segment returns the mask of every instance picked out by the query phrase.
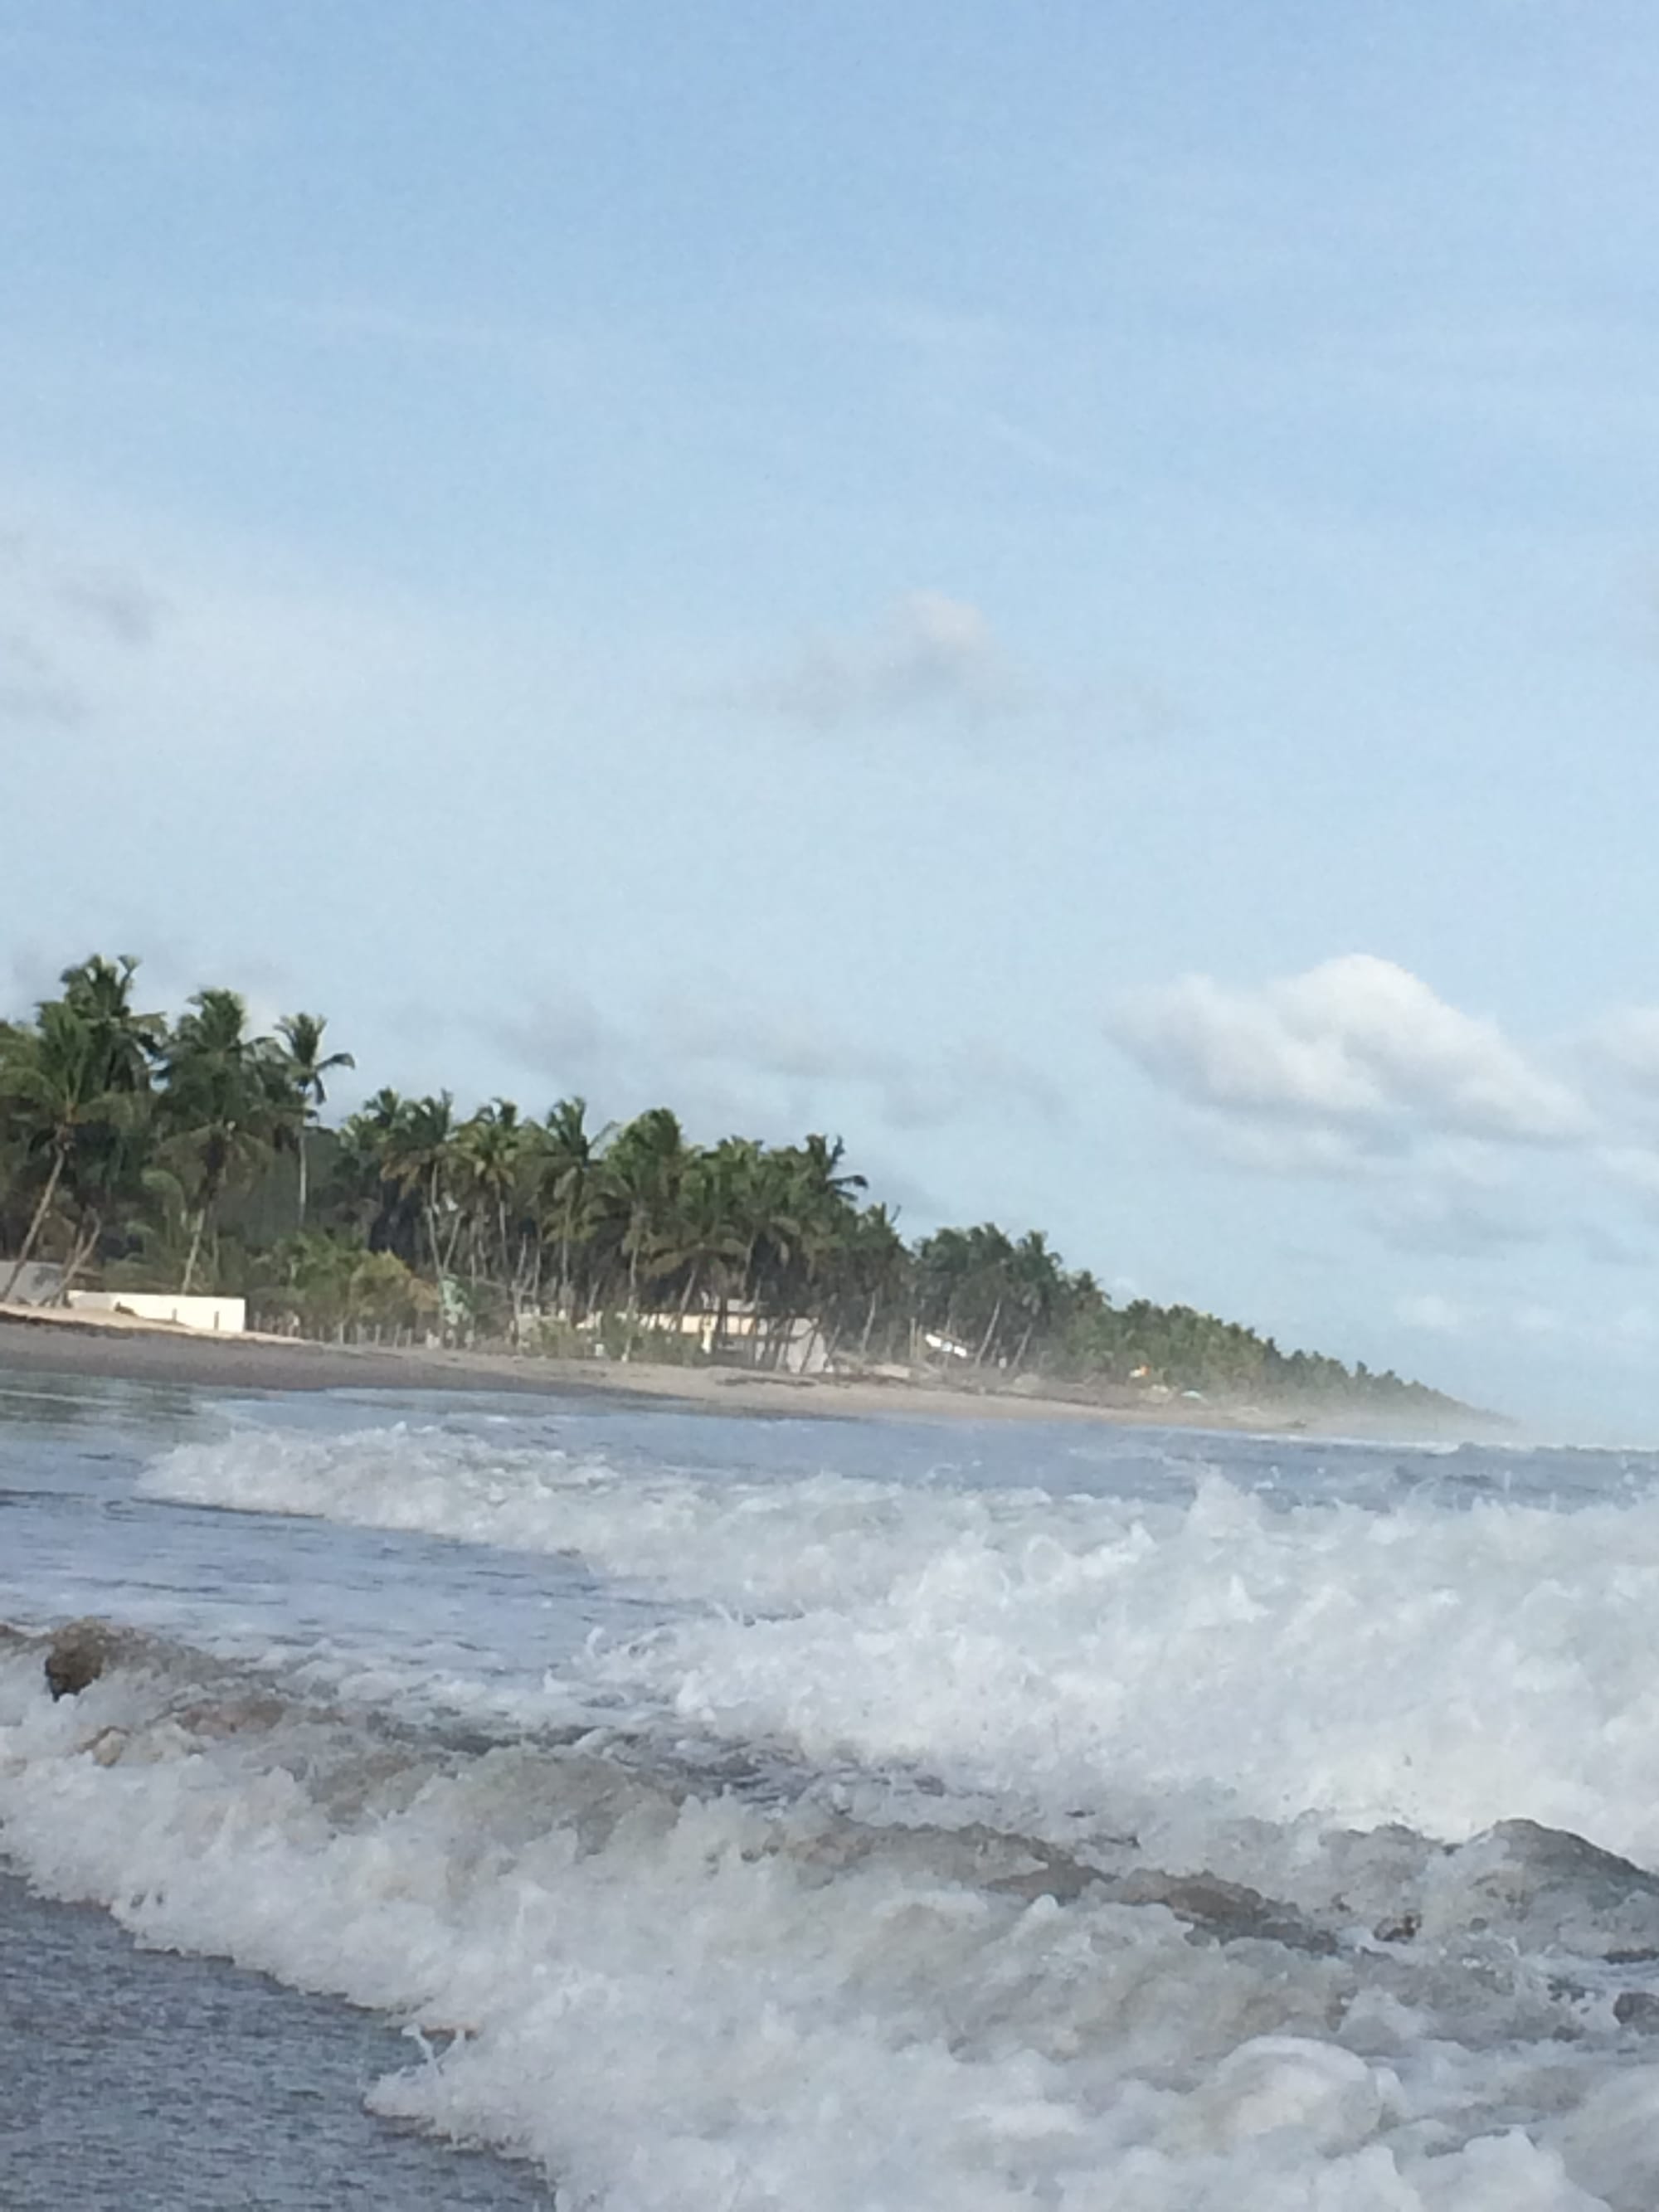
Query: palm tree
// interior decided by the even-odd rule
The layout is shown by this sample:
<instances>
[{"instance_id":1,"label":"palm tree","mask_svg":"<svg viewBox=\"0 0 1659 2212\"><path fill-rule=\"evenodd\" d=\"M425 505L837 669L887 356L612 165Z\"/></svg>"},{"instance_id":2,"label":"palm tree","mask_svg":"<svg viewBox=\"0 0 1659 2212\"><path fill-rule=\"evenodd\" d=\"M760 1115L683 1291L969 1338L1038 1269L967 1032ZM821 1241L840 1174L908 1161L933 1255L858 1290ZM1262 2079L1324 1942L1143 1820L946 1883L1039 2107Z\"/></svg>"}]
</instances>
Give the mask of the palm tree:
<instances>
[{"instance_id":1,"label":"palm tree","mask_svg":"<svg viewBox=\"0 0 1659 2212\"><path fill-rule=\"evenodd\" d=\"M133 1142L152 1063L165 1031L160 1016L136 1014L130 994L137 962L128 955L114 962L95 955L63 972L64 996L40 1005L33 1029L7 1024L0 1039L0 1103L25 1156L46 1160L46 1181L0 1297L9 1297L34 1249L65 1176L75 1199L76 1224L63 1281L64 1290L96 1240L109 1199L118 1187L130 1197L143 1167L142 1154Z\"/></svg>"},{"instance_id":2,"label":"palm tree","mask_svg":"<svg viewBox=\"0 0 1659 2212\"><path fill-rule=\"evenodd\" d=\"M453 1095L447 1091L399 1103L385 1134L382 1157L386 1179L404 1193L418 1197L427 1230L428 1247L445 1327L449 1323L445 1287L461 1222L453 1204L450 1188L454 1170L456 1128ZM453 1216L448 1238L439 1237L440 1215Z\"/></svg>"},{"instance_id":3,"label":"palm tree","mask_svg":"<svg viewBox=\"0 0 1659 2212\"><path fill-rule=\"evenodd\" d=\"M131 1005L132 981L139 963L136 957L124 955L115 961L96 954L62 972L64 1000L91 1028L106 1061L106 1087L112 1092L137 1092L148 1088L152 1066L161 1052L166 1036L165 1018L158 1013L137 1014Z\"/></svg>"},{"instance_id":4,"label":"palm tree","mask_svg":"<svg viewBox=\"0 0 1659 2212\"><path fill-rule=\"evenodd\" d=\"M918 1320L958 1346L975 1342L974 1364L980 1367L990 1354L1014 1291L1015 1246L997 1224L987 1223L964 1231L952 1228L939 1231L918 1251Z\"/></svg>"},{"instance_id":5,"label":"palm tree","mask_svg":"<svg viewBox=\"0 0 1659 2212\"><path fill-rule=\"evenodd\" d=\"M285 1072L299 1103L297 1226L304 1229L308 1194L308 1133L327 1097L323 1077L338 1068L355 1069L355 1059L349 1052L322 1053L326 1018L302 1012L280 1018L276 1028L283 1041Z\"/></svg>"},{"instance_id":6,"label":"palm tree","mask_svg":"<svg viewBox=\"0 0 1659 2212\"><path fill-rule=\"evenodd\" d=\"M831 1351L839 1337L859 1330L859 1358L867 1359L883 1306L898 1309L911 1279L913 1262L886 1205L875 1203L851 1215L823 1267L826 1296L823 1302Z\"/></svg>"},{"instance_id":7,"label":"palm tree","mask_svg":"<svg viewBox=\"0 0 1659 2212\"><path fill-rule=\"evenodd\" d=\"M347 1118L338 1131L331 1181L333 1189L344 1200L371 1250L393 1250L410 1261L418 1257L419 1207L392 1179L387 1164L387 1149L406 1103L397 1091L387 1085L374 1094L358 1112Z\"/></svg>"},{"instance_id":8,"label":"palm tree","mask_svg":"<svg viewBox=\"0 0 1659 2212\"><path fill-rule=\"evenodd\" d=\"M275 1147L289 1103L282 1056L274 1039L247 1035L246 1003L229 989L210 988L195 994L163 1050L166 1119L172 1133L165 1149L185 1185L192 1226L181 1289L188 1294L193 1283L205 1233L225 1188L248 1176Z\"/></svg>"},{"instance_id":9,"label":"palm tree","mask_svg":"<svg viewBox=\"0 0 1659 2212\"><path fill-rule=\"evenodd\" d=\"M798 1320L821 1309L827 1285L826 1270L849 1235L857 1213L854 1194L866 1187L864 1176L842 1170L845 1150L842 1141L812 1133L799 1145L779 1148L765 1156L780 1186L775 1201L777 1221L786 1234L775 1242L771 1274L771 1299L780 1327L775 1329L775 1358L781 1359L793 1335Z\"/></svg>"},{"instance_id":10,"label":"palm tree","mask_svg":"<svg viewBox=\"0 0 1659 2212\"><path fill-rule=\"evenodd\" d=\"M586 1101L577 1096L557 1101L544 1118L535 1155L536 1187L534 1202L542 1236L556 1238L558 1250L556 1305L567 1318L576 1318L575 1250L593 1226L603 1157L616 1125L608 1123L596 1132L586 1127Z\"/></svg>"},{"instance_id":11,"label":"palm tree","mask_svg":"<svg viewBox=\"0 0 1659 2212\"><path fill-rule=\"evenodd\" d=\"M758 1322L767 1288L778 1268L787 1261L799 1231L787 1209L791 1194L787 1171L781 1155L749 1139L733 1136L724 1139L707 1156L735 1252L734 1263L721 1269L716 1341L726 1334L728 1299L735 1295L748 1301ZM759 1334L751 1340L751 1349L759 1351Z\"/></svg>"},{"instance_id":12,"label":"palm tree","mask_svg":"<svg viewBox=\"0 0 1659 2212\"><path fill-rule=\"evenodd\" d=\"M532 1127L521 1121L517 1106L510 1100L498 1099L480 1109L457 1132L453 1148L459 1196L473 1212L471 1245L473 1279L488 1271L489 1227L494 1230L498 1280L509 1294L515 1322L520 1310L526 1269L514 1262L512 1221L516 1213L529 1161Z\"/></svg>"},{"instance_id":13,"label":"palm tree","mask_svg":"<svg viewBox=\"0 0 1659 2212\"><path fill-rule=\"evenodd\" d=\"M1056 1255L1049 1249L1044 1231L1031 1231L1016 1244L1008 1269L1012 1303L1025 1326L1010 1364L1017 1370L1023 1363L1035 1335L1047 1335L1062 1306L1066 1283Z\"/></svg>"},{"instance_id":14,"label":"palm tree","mask_svg":"<svg viewBox=\"0 0 1659 2212\"><path fill-rule=\"evenodd\" d=\"M602 1212L619 1254L627 1262L628 1309L630 1318L638 1314L640 1282L653 1274L660 1249L671 1236L683 1177L692 1156L677 1117L665 1107L644 1111L619 1132L605 1154L599 1194Z\"/></svg>"},{"instance_id":15,"label":"palm tree","mask_svg":"<svg viewBox=\"0 0 1659 2212\"><path fill-rule=\"evenodd\" d=\"M0 1065L0 1102L26 1155L46 1164L45 1180L0 1298L9 1300L34 1252L78 1134L90 1117L106 1109L109 1099L104 1085L105 1062L94 1030L64 1001L42 1002L34 1029L12 1034Z\"/></svg>"},{"instance_id":16,"label":"palm tree","mask_svg":"<svg viewBox=\"0 0 1659 2212\"><path fill-rule=\"evenodd\" d=\"M711 1150L691 1154L681 1178L676 1204L664 1225L657 1260L664 1275L681 1277L679 1312L684 1317L706 1289L713 1289L717 1299L716 1343L724 1333L728 1303L747 1255L742 1215L742 1182L745 1148L740 1140L728 1139Z\"/></svg>"}]
</instances>

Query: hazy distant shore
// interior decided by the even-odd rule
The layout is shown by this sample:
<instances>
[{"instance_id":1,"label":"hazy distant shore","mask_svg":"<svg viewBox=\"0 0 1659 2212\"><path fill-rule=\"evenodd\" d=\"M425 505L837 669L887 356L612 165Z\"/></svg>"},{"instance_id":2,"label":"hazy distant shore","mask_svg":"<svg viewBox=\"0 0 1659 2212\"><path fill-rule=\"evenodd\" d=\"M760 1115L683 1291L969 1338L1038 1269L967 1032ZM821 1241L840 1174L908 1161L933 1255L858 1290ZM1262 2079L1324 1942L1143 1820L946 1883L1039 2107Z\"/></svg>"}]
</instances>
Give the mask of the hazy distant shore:
<instances>
[{"instance_id":1,"label":"hazy distant shore","mask_svg":"<svg viewBox=\"0 0 1659 2212\"><path fill-rule=\"evenodd\" d=\"M802 1378L731 1369L564 1360L477 1351L356 1347L258 1335L216 1338L169 1328L16 1311L0 1316L0 1375L75 1376L246 1392L304 1392L344 1389L558 1394L652 1399L709 1412L839 1418L885 1415L939 1419L1054 1420L1132 1425L1237 1429L1270 1433L1291 1428L1339 1434L1399 1433L1407 1424L1378 1421L1374 1410L1285 1404L1243 1407L1179 1400L1114 1404L1042 1395L1029 1389L989 1390L868 1378Z\"/></svg>"}]
</instances>

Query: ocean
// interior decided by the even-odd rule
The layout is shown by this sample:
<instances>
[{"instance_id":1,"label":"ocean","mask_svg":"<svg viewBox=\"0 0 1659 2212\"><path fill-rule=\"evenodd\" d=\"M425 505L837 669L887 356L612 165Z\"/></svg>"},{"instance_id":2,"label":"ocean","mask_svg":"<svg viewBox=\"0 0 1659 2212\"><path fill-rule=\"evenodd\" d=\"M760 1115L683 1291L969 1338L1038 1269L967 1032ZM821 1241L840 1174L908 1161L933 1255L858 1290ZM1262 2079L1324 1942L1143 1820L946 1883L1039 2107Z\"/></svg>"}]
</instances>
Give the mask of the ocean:
<instances>
[{"instance_id":1,"label":"ocean","mask_svg":"<svg viewBox=\"0 0 1659 2212\"><path fill-rule=\"evenodd\" d=\"M1659 2201L1659 1455L1484 1444L1443 1447L1030 1423L736 1419L619 1401L358 1392L262 1398L18 1376L1 1388L0 1636L0 2205L609 2208L629 2212L1644 2212ZM87 1613L118 1625L109 1669L76 1698L47 1696L39 1632Z\"/></svg>"}]
</instances>

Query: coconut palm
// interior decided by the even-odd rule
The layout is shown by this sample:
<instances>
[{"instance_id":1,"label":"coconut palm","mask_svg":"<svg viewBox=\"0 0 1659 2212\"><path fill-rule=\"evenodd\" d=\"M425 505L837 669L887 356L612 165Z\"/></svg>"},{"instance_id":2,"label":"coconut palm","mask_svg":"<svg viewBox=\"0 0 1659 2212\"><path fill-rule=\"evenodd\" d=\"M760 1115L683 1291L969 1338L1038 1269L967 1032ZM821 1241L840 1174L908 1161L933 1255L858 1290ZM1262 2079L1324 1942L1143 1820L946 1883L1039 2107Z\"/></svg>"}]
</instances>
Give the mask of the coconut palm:
<instances>
[{"instance_id":1,"label":"coconut palm","mask_svg":"<svg viewBox=\"0 0 1659 2212\"><path fill-rule=\"evenodd\" d=\"M161 1051L166 1037L166 1020L160 1013L138 1013L131 1004L132 983L139 963L133 956L122 956L114 961L97 954L64 970L61 976L64 1000L90 1028L105 1058L106 1086L112 1093L137 1093L149 1088L152 1068Z\"/></svg>"},{"instance_id":2,"label":"coconut palm","mask_svg":"<svg viewBox=\"0 0 1659 2212\"><path fill-rule=\"evenodd\" d=\"M324 1077L337 1069L355 1069L355 1059L349 1052L323 1053L326 1018L302 1012L282 1018L276 1025L283 1044L284 1070L299 1104L300 1120L297 1133L297 1225L304 1228L308 1199L308 1135L327 1097Z\"/></svg>"},{"instance_id":3,"label":"coconut palm","mask_svg":"<svg viewBox=\"0 0 1659 2212\"><path fill-rule=\"evenodd\" d=\"M417 1257L421 1223L418 1202L392 1180L387 1164L387 1147L406 1104L395 1089L383 1087L342 1124L337 1133L330 1183L331 1193L342 1203L372 1250L392 1249L410 1261Z\"/></svg>"},{"instance_id":4,"label":"coconut palm","mask_svg":"<svg viewBox=\"0 0 1659 2212\"><path fill-rule=\"evenodd\" d=\"M556 1304L561 1313L574 1320L578 1312L576 1258L595 1224L602 1160L616 1126L608 1122L596 1132L586 1126L586 1101L578 1095L556 1102L543 1120L533 1156L535 1185L532 1201L542 1237L557 1246Z\"/></svg>"},{"instance_id":5,"label":"coconut palm","mask_svg":"<svg viewBox=\"0 0 1659 2212\"><path fill-rule=\"evenodd\" d=\"M781 1235L775 1236L769 1275L769 1301L781 1326L774 1331L778 1358L790 1340L797 1320L822 1308L834 1258L849 1236L858 1212L854 1194L866 1188L864 1176L842 1170L845 1150L842 1140L812 1133L798 1145L777 1148L766 1156L776 1192L771 1200Z\"/></svg>"},{"instance_id":6,"label":"coconut palm","mask_svg":"<svg viewBox=\"0 0 1659 2212\"><path fill-rule=\"evenodd\" d=\"M462 1220L453 1198L457 1128L452 1094L447 1091L399 1103L384 1134L382 1155L386 1176L397 1188L417 1199L424 1221L434 1276L441 1306ZM440 1218L447 1224L447 1233L441 1237Z\"/></svg>"},{"instance_id":7,"label":"coconut palm","mask_svg":"<svg viewBox=\"0 0 1659 2212\"><path fill-rule=\"evenodd\" d=\"M608 1147L596 1194L600 1230L626 1268L628 1310L630 1319L638 1315L640 1286L658 1273L659 1254L672 1237L681 1183L692 1156L677 1116L664 1107L647 1110L625 1126Z\"/></svg>"},{"instance_id":8,"label":"coconut palm","mask_svg":"<svg viewBox=\"0 0 1659 2212\"><path fill-rule=\"evenodd\" d=\"M0 1107L25 1158L44 1171L42 1184L15 1258L0 1294L9 1299L36 1249L78 1136L92 1119L107 1114L111 1101L105 1083L106 1064L94 1029L62 1000L41 1003L34 1028L13 1033L0 1061Z\"/></svg>"},{"instance_id":9,"label":"coconut palm","mask_svg":"<svg viewBox=\"0 0 1659 2212\"><path fill-rule=\"evenodd\" d=\"M473 1283L495 1267L497 1281L507 1291L516 1326L528 1275L526 1239L521 1233L525 1186L532 1171L532 1150L541 1134L538 1126L522 1121L516 1104L500 1097L477 1110L456 1133L453 1149L457 1197L470 1218ZM514 1248L516 1236L520 1249L515 1261Z\"/></svg>"},{"instance_id":10,"label":"coconut palm","mask_svg":"<svg viewBox=\"0 0 1659 2212\"><path fill-rule=\"evenodd\" d=\"M63 998L40 1003L33 1029L8 1024L0 1038L0 1097L4 1119L23 1158L45 1165L45 1182L0 1297L9 1297L33 1252L59 1194L70 1196L72 1228L62 1287L66 1288L93 1246L115 1194L132 1197L143 1172L144 1149L138 1139L152 1064L165 1032L160 1016L136 1013L131 1003L132 980L138 963L129 955L113 962L97 955L63 971Z\"/></svg>"},{"instance_id":11,"label":"coconut palm","mask_svg":"<svg viewBox=\"0 0 1659 2212\"><path fill-rule=\"evenodd\" d=\"M728 1303L740 1284L747 1251L742 1208L742 1182L749 1148L739 1140L730 1139L709 1150L693 1154L684 1168L674 1206L663 1225L656 1261L665 1278L679 1278L679 1310L683 1317L712 1293L717 1304L716 1342L724 1333Z\"/></svg>"},{"instance_id":12,"label":"coconut palm","mask_svg":"<svg viewBox=\"0 0 1659 2212\"><path fill-rule=\"evenodd\" d=\"M226 1188L246 1180L270 1156L289 1117L291 1103L279 1048L271 1037L248 1035L246 1006L239 994L225 988L209 988L195 994L162 1050L167 1158L185 1186L192 1228L181 1289L191 1290L207 1231Z\"/></svg>"},{"instance_id":13,"label":"coconut palm","mask_svg":"<svg viewBox=\"0 0 1659 2212\"><path fill-rule=\"evenodd\" d=\"M822 1301L832 1349L839 1338L858 1333L858 1358L868 1358L881 1316L902 1315L911 1287L912 1261L892 1214L884 1204L873 1204L851 1215L821 1268Z\"/></svg>"}]
</instances>

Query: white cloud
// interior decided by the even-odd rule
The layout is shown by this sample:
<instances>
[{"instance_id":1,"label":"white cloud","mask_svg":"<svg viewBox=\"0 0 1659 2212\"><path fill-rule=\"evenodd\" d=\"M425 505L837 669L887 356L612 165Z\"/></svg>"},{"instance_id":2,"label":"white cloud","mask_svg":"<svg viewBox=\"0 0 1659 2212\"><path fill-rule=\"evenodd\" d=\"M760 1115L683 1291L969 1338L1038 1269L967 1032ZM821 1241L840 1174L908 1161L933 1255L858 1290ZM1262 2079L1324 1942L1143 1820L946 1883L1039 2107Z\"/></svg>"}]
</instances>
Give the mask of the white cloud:
<instances>
[{"instance_id":1,"label":"white cloud","mask_svg":"<svg viewBox=\"0 0 1659 2212\"><path fill-rule=\"evenodd\" d=\"M1540 1340L1577 1339L1592 1334L1592 1324L1565 1316L1557 1308L1540 1301L1525 1301L1501 1307L1481 1304L1431 1291L1406 1294L1395 1301L1395 1316L1402 1326L1428 1334L1462 1338L1479 1330L1498 1328L1508 1334Z\"/></svg>"},{"instance_id":2,"label":"white cloud","mask_svg":"<svg viewBox=\"0 0 1659 2212\"><path fill-rule=\"evenodd\" d=\"M1188 1116L1206 1146L1229 1164L1252 1173L1277 1176L1308 1176L1342 1180L1379 1176L1399 1165L1400 1148L1385 1130L1340 1127L1326 1121L1270 1118L1261 1115L1200 1113Z\"/></svg>"},{"instance_id":3,"label":"white cloud","mask_svg":"<svg viewBox=\"0 0 1659 2212\"><path fill-rule=\"evenodd\" d=\"M1395 1303L1395 1318L1408 1328L1437 1334L1459 1335L1466 1334L1481 1317L1478 1309L1433 1291L1403 1295Z\"/></svg>"},{"instance_id":4,"label":"white cloud","mask_svg":"<svg viewBox=\"0 0 1659 2212\"><path fill-rule=\"evenodd\" d=\"M1375 956L1353 953L1255 989L1231 989L1205 975L1192 975L1139 995L1119 1010L1115 1036L1154 1079L1212 1115L1261 1124L1300 1123L1350 1133L1361 1147L1384 1145L1401 1130L1540 1144L1583 1136L1589 1127L1586 1106L1567 1085L1534 1066L1492 1023L1453 1008L1410 971Z\"/></svg>"},{"instance_id":5,"label":"white cloud","mask_svg":"<svg viewBox=\"0 0 1659 2212\"><path fill-rule=\"evenodd\" d=\"M1012 710L1029 696L980 608L928 588L907 593L868 633L826 636L810 641L787 664L743 689L743 703L821 730L917 714L952 714L978 719Z\"/></svg>"}]
</instances>

